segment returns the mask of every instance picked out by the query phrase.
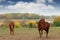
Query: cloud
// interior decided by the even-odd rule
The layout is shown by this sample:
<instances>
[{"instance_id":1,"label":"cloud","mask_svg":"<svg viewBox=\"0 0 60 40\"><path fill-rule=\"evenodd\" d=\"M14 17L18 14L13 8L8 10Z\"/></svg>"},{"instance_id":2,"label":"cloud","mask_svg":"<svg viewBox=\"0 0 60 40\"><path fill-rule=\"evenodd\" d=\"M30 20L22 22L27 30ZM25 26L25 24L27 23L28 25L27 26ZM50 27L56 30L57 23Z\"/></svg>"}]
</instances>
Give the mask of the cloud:
<instances>
[{"instance_id":1,"label":"cloud","mask_svg":"<svg viewBox=\"0 0 60 40\"><path fill-rule=\"evenodd\" d=\"M41 11L45 11L49 10L52 11L50 10L55 10L55 7L51 5L48 5L48 6L42 3L38 3L30 2L31 3L23 2L19 2L17 3L15 4L17 5L10 5L6 7L7 9L14 10L18 12L27 13L37 13Z\"/></svg>"},{"instance_id":2,"label":"cloud","mask_svg":"<svg viewBox=\"0 0 60 40\"><path fill-rule=\"evenodd\" d=\"M54 0L40 0L36 0L37 3L46 3L46 1L48 1L48 3L54 3Z\"/></svg>"},{"instance_id":3,"label":"cloud","mask_svg":"<svg viewBox=\"0 0 60 40\"><path fill-rule=\"evenodd\" d=\"M10 1L8 1L8 3L13 4L16 2Z\"/></svg>"},{"instance_id":4,"label":"cloud","mask_svg":"<svg viewBox=\"0 0 60 40\"><path fill-rule=\"evenodd\" d=\"M48 9L53 10L55 10L55 7L51 5L48 5Z\"/></svg>"},{"instance_id":5,"label":"cloud","mask_svg":"<svg viewBox=\"0 0 60 40\"><path fill-rule=\"evenodd\" d=\"M46 0L50 3L54 3L54 1L52 0Z\"/></svg>"},{"instance_id":6,"label":"cloud","mask_svg":"<svg viewBox=\"0 0 60 40\"><path fill-rule=\"evenodd\" d=\"M0 8L4 7L2 6L4 5L0 5Z\"/></svg>"},{"instance_id":7,"label":"cloud","mask_svg":"<svg viewBox=\"0 0 60 40\"><path fill-rule=\"evenodd\" d=\"M7 1L5 0L0 0L0 2Z\"/></svg>"},{"instance_id":8,"label":"cloud","mask_svg":"<svg viewBox=\"0 0 60 40\"><path fill-rule=\"evenodd\" d=\"M37 3L46 3L46 0L36 0Z\"/></svg>"},{"instance_id":9,"label":"cloud","mask_svg":"<svg viewBox=\"0 0 60 40\"><path fill-rule=\"evenodd\" d=\"M5 13L35 13L35 14L44 14L44 15L47 15L50 14L48 12L54 11L55 10L55 7L52 5L49 4L49 5L46 5L45 2L41 1L40 3L30 2L29 4L28 2L22 2L22 1L18 2L15 5L8 5L8 6L5 6L5 9L4 10ZM43 2L42 4L41 2ZM47 14L46 14L47 13Z\"/></svg>"}]
</instances>

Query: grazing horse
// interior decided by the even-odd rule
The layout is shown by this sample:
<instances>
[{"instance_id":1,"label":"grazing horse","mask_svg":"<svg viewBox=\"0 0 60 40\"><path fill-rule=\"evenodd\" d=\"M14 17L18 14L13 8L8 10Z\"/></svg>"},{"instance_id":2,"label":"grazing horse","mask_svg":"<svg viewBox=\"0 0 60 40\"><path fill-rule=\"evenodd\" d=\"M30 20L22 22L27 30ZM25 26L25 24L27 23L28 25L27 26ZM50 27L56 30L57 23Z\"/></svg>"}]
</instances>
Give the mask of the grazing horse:
<instances>
[{"instance_id":1,"label":"grazing horse","mask_svg":"<svg viewBox=\"0 0 60 40\"><path fill-rule=\"evenodd\" d=\"M10 31L10 35L14 35L14 22L12 20L9 24Z\"/></svg>"},{"instance_id":2,"label":"grazing horse","mask_svg":"<svg viewBox=\"0 0 60 40\"><path fill-rule=\"evenodd\" d=\"M45 22L45 19L41 19L38 23L38 29L40 36L41 37L42 37L43 31L44 29L46 32L46 37L47 39L48 35L50 24L47 22Z\"/></svg>"}]
</instances>

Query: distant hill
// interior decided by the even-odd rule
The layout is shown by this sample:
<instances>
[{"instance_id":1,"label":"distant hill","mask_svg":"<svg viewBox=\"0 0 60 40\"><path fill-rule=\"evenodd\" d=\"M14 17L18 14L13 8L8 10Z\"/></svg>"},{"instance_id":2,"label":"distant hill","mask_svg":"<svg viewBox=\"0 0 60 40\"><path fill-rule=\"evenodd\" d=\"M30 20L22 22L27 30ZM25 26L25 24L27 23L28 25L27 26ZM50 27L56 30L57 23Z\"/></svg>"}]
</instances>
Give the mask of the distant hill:
<instances>
[{"instance_id":1,"label":"distant hill","mask_svg":"<svg viewBox=\"0 0 60 40\"><path fill-rule=\"evenodd\" d=\"M56 16L46 16L35 14L23 13L7 13L5 14L0 14L0 19L38 19L43 18L48 19L52 19Z\"/></svg>"},{"instance_id":2,"label":"distant hill","mask_svg":"<svg viewBox=\"0 0 60 40\"><path fill-rule=\"evenodd\" d=\"M5 14L0 14L0 19L8 19L6 18L11 19L39 19L40 17L41 16L36 14L32 14L24 13L26 14L18 13L9 13Z\"/></svg>"}]
</instances>

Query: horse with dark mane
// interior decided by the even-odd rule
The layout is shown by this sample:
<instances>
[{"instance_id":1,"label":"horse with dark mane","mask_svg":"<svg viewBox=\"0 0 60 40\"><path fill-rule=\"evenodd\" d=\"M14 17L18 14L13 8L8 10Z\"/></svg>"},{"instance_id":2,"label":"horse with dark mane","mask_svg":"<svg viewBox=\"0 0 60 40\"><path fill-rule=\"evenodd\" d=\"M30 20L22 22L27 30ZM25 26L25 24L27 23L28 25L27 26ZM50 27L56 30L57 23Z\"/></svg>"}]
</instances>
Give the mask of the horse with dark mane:
<instances>
[{"instance_id":1,"label":"horse with dark mane","mask_svg":"<svg viewBox=\"0 0 60 40\"><path fill-rule=\"evenodd\" d=\"M46 37L47 39L48 35L50 24L47 22L45 22L45 19L41 19L40 21L39 19L38 25L38 29L40 36L41 37L42 37L43 31L44 29L46 32Z\"/></svg>"},{"instance_id":2,"label":"horse with dark mane","mask_svg":"<svg viewBox=\"0 0 60 40\"><path fill-rule=\"evenodd\" d=\"M13 35L14 33L14 22L12 21L10 21L9 26L10 30L10 34Z\"/></svg>"}]
</instances>

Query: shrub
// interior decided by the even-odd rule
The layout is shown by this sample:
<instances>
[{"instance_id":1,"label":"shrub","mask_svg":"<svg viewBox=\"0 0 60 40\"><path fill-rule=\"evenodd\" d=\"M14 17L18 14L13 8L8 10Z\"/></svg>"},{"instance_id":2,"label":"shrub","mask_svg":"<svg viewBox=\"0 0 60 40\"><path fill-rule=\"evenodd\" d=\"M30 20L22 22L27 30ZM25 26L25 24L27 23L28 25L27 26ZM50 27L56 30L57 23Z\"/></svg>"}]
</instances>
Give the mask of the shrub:
<instances>
[{"instance_id":1,"label":"shrub","mask_svg":"<svg viewBox=\"0 0 60 40\"><path fill-rule=\"evenodd\" d=\"M58 16L54 18L53 22L54 26L58 26L56 27L60 26L60 16Z\"/></svg>"},{"instance_id":2,"label":"shrub","mask_svg":"<svg viewBox=\"0 0 60 40\"><path fill-rule=\"evenodd\" d=\"M30 20L26 22L26 26L27 25L31 28L36 28L36 23L37 25L36 21L32 20Z\"/></svg>"},{"instance_id":3,"label":"shrub","mask_svg":"<svg viewBox=\"0 0 60 40\"><path fill-rule=\"evenodd\" d=\"M22 25L18 22L15 22L15 26L16 28L20 28L21 26Z\"/></svg>"}]
</instances>

